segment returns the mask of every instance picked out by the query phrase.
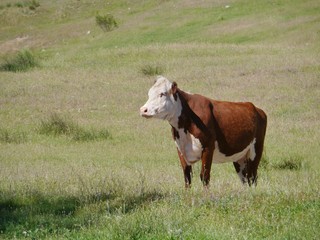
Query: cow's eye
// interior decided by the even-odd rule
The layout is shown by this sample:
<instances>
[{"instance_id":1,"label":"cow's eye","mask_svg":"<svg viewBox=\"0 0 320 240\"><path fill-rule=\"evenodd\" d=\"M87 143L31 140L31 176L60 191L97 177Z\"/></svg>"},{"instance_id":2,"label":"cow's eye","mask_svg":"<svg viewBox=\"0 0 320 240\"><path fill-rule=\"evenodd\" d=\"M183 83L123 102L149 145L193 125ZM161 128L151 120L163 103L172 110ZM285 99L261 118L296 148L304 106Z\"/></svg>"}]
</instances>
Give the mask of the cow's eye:
<instances>
[{"instance_id":1,"label":"cow's eye","mask_svg":"<svg viewBox=\"0 0 320 240\"><path fill-rule=\"evenodd\" d=\"M165 92L162 93L161 92L159 96L162 97L167 95L167 93Z\"/></svg>"}]
</instances>

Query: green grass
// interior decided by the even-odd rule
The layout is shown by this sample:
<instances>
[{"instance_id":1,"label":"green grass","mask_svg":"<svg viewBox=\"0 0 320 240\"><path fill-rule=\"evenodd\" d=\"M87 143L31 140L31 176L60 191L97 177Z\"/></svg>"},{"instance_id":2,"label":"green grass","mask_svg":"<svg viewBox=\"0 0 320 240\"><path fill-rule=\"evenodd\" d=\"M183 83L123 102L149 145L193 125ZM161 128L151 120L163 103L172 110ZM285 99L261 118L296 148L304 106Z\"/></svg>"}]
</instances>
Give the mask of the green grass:
<instances>
[{"instance_id":1,"label":"green grass","mask_svg":"<svg viewBox=\"0 0 320 240\"><path fill-rule=\"evenodd\" d=\"M222 1L195 3L191 1L40 1L36 11L13 6L0 8L0 58L0 64L5 64L7 58L24 49L28 49L42 65L26 71L0 71L0 239L316 239L320 228L319 173L320 141L319 126L319 79L320 75L319 56L319 1L251 1L241 0L228 3L229 7ZM181 89L221 100L236 101L251 101L266 111L269 119L264 154L259 172L258 187L250 189L242 186L232 164L213 165L210 190L204 190L199 178L200 164L194 164L193 188L185 192L182 172L168 122L141 119L138 112L147 99L147 93L157 74L163 74L177 83ZM102 14L110 11L117 19L119 27L110 32L102 32L95 20L98 11ZM6 6L9 2L3 1L0 6Z\"/></svg>"}]
</instances>

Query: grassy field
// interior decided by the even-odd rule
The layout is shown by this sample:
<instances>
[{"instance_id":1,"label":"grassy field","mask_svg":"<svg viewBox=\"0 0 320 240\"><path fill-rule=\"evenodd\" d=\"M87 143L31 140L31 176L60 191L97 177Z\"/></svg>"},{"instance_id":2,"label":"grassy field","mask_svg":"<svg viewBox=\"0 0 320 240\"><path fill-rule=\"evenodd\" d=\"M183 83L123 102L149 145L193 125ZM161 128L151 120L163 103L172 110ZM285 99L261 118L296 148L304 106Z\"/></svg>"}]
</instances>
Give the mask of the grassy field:
<instances>
[{"instance_id":1,"label":"grassy field","mask_svg":"<svg viewBox=\"0 0 320 240\"><path fill-rule=\"evenodd\" d=\"M177 1L173 0L127 1L118 0L102 1L75 0L67 1L18 1L0 0L0 142L0 239L318 239L320 230L320 50L320 5L318 0L306 0L250 1L246 0L216 1ZM147 92L159 71L184 90L222 100L235 101L252 101L269 115L264 155L257 188L242 187L232 164L213 165L210 190L204 191L199 178L200 164L195 164L192 190L185 191L182 172L168 122L141 119L139 109L147 99ZM5 70L4 65L14 62L19 52L32 54L36 63L32 69L13 72ZM119 25L111 31L104 31L95 23L97 14L112 14Z\"/></svg>"}]
</instances>

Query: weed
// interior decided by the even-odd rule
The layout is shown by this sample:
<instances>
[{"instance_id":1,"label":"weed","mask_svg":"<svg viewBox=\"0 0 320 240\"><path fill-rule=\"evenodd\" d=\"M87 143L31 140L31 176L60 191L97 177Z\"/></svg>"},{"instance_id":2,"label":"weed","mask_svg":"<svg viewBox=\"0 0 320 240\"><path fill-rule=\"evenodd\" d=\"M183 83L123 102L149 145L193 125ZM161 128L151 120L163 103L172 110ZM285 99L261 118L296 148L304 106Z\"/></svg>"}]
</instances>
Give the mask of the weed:
<instances>
[{"instance_id":1,"label":"weed","mask_svg":"<svg viewBox=\"0 0 320 240\"><path fill-rule=\"evenodd\" d=\"M157 66L148 65L144 66L143 66L141 70L142 73L147 76L152 76L159 75L163 74L164 71L162 67L161 66Z\"/></svg>"},{"instance_id":2,"label":"weed","mask_svg":"<svg viewBox=\"0 0 320 240\"><path fill-rule=\"evenodd\" d=\"M96 18L96 22L102 30L107 31L112 31L113 29L118 27L117 21L115 20L114 16L110 14L105 14L107 15L97 15Z\"/></svg>"},{"instance_id":3,"label":"weed","mask_svg":"<svg viewBox=\"0 0 320 240\"><path fill-rule=\"evenodd\" d=\"M5 71L14 72L27 71L27 70L35 67L38 66L38 63L35 58L33 54L28 50L23 50L19 52L13 57L5 60L5 63L0 66L0 70Z\"/></svg>"}]
</instances>

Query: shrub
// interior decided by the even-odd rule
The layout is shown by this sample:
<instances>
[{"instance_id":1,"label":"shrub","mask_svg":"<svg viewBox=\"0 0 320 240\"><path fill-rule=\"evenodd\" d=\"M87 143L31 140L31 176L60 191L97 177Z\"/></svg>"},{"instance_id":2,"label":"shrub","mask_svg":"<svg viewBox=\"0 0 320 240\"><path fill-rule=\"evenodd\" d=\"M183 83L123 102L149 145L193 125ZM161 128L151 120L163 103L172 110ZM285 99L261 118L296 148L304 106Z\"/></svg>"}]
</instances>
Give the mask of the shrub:
<instances>
[{"instance_id":1,"label":"shrub","mask_svg":"<svg viewBox=\"0 0 320 240\"><path fill-rule=\"evenodd\" d=\"M152 76L159 75L163 74L164 71L162 67L158 66L155 66L147 65L143 67L142 67L141 71L144 75L148 76Z\"/></svg>"},{"instance_id":2,"label":"shrub","mask_svg":"<svg viewBox=\"0 0 320 240\"><path fill-rule=\"evenodd\" d=\"M112 137L108 130L104 129L100 130L96 130L92 128L90 129L85 129L72 121L72 120L60 116L56 114L52 114L48 119L42 120L38 129L40 134L51 135L55 136L60 135L64 135L75 141L88 141L108 139Z\"/></svg>"},{"instance_id":3,"label":"shrub","mask_svg":"<svg viewBox=\"0 0 320 240\"><path fill-rule=\"evenodd\" d=\"M13 57L5 60L5 63L0 66L0 70L5 71L16 72L23 71L27 71L27 70L35 67L38 66L38 63L35 58L33 54L28 50L23 50L19 52Z\"/></svg>"},{"instance_id":4,"label":"shrub","mask_svg":"<svg viewBox=\"0 0 320 240\"><path fill-rule=\"evenodd\" d=\"M113 29L118 27L118 25L114 17L110 14L105 14L107 15L97 15L96 18L96 22L101 29L105 31L109 31L113 30Z\"/></svg>"}]
</instances>

